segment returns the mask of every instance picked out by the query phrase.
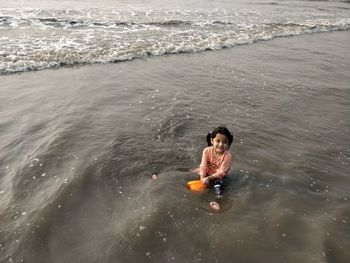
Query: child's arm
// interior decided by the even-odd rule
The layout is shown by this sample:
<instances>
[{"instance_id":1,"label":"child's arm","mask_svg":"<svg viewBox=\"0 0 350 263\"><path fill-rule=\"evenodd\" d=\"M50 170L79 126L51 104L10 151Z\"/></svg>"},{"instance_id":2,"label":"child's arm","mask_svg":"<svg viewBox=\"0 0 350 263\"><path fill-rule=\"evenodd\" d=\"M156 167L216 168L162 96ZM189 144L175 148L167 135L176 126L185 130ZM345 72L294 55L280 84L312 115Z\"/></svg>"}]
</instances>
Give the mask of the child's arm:
<instances>
[{"instance_id":1,"label":"child's arm","mask_svg":"<svg viewBox=\"0 0 350 263\"><path fill-rule=\"evenodd\" d=\"M203 150L201 162L199 169L199 173L200 179L203 179L205 176L206 178L207 172L208 154L208 152L207 148Z\"/></svg>"}]
</instances>

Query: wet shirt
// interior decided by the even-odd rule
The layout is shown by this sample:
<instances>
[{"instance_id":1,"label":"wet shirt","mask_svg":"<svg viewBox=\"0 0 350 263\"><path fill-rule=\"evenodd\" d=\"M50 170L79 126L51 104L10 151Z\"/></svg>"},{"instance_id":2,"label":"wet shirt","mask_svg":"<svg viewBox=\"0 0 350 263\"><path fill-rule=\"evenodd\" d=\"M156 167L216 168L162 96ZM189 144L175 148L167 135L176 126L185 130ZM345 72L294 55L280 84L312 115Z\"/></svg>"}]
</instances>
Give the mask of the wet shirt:
<instances>
[{"instance_id":1,"label":"wet shirt","mask_svg":"<svg viewBox=\"0 0 350 263\"><path fill-rule=\"evenodd\" d=\"M215 173L219 172L218 176L222 178L222 177L226 176L230 168L232 157L232 156L229 151L225 151L223 155L218 158L215 157L214 152L214 148L212 147L208 147L203 150L203 151L201 163L199 168L200 172L205 174L209 176Z\"/></svg>"}]
</instances>

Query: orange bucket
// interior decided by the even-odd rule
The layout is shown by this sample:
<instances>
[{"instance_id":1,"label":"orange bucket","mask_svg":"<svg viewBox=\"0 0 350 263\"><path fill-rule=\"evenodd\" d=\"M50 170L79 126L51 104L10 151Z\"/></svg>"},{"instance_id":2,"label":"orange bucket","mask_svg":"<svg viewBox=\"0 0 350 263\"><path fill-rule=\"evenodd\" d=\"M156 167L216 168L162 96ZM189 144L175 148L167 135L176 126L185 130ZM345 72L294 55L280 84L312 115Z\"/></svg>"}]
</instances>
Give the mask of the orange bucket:
<instances>
[{"instance_id":1,"label":"orange bucket","mask_svg":"<svg viewBox=\"0 0 350 263\"><path fill-rule=\"evenodd\" d=\"M207 185L202 183L201 180L195 180L193 181L189 181L187 184L188 188L193 191L202 191L206 189L207 187Z\"/></svg>"}]
</instances>

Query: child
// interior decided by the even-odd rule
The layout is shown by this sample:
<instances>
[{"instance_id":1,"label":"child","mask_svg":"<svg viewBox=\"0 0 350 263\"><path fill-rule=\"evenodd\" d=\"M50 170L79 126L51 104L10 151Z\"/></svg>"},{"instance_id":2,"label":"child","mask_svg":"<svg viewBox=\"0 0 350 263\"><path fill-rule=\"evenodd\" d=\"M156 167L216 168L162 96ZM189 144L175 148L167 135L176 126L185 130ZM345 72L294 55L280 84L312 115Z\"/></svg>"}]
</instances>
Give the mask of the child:
<instances>
[{"instance_id":1,"label":"child","mask_svg":"<svg viewBox=\"0 0 350 263\"><path fill-rule=\"evenodd\" d=\"M231 164L232 156L228 150L230 147L233 140L233 135L227 128L223 127L218 127L207 135L207 139L208 145L203 151L201 163L199 168L197 171L203 183L213 185L216 196L219 198L221 197L223 189L223 181L224 177L228 174ZM210 205L213 209L217 210L221 209L220 208L219 204L215 202L211 202Z\"/></svg>"}]
</instances>

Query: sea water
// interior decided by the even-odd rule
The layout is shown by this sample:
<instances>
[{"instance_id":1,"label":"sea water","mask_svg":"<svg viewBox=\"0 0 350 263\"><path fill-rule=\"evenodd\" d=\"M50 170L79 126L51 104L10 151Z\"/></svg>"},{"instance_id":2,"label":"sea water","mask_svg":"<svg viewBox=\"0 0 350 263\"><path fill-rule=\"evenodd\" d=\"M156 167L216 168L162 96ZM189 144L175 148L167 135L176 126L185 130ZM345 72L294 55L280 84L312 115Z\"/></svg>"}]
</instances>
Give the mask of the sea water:
<instances>
[{"instance_id":1,"label":"sea water","mask_svg":"<svg viewBox=\"0 0 350 263\"><path fill-rule=\"evenodd\" d=\"M350 262L350 185L349 174L350 110L349 2L341 1L34 1L0 2L0 262L293 262ZM218 125L227 125L234 134L232 167L218 212L211 210L208 204L216 198L212 191L195 194L186 189L186 182L197 177L192 171L199 165L206 134Z\"/></svg>"}]
</instances>

